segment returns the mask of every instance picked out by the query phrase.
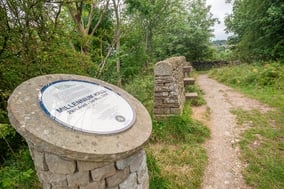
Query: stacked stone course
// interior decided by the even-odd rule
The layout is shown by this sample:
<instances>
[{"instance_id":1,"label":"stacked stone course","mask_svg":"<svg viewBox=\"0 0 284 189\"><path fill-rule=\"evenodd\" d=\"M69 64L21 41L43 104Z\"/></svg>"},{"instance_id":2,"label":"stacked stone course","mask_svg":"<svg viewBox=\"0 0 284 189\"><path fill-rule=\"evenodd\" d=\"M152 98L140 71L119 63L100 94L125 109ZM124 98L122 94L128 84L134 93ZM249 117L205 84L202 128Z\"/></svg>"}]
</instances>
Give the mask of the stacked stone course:
<instances>
[{"instance_id":1,"label":"stacked stone course","mask_svg":"<svg viewBox=\"0 0 284 189\"><path fill-rule=\"evenodd\" d=\"M155 79L154 82L154 114L156 118L160 118L172 115L181 114L182 112L185 100L184 89L184 67L189 64L184 56L177 57L173 57L160 62L156 63L154 70Z\"/></svg>"},{"instance_id":2,"label":"stacked stone course","mask_svg":"<svg viewBox=\"0 0 284 189\"><path fill-rule=\"evenodd\" d=\"M38 176L40 181L43 185L43 189L90 189L148 189L149 185L149 179L146 161L146 155L143 149L133 154L126 158L117 160L113 162L103 162L76 160L68 158L64 158L52 153L38 151L33 144L29 142L29 146Z\"/></svg>"}]
</instances>

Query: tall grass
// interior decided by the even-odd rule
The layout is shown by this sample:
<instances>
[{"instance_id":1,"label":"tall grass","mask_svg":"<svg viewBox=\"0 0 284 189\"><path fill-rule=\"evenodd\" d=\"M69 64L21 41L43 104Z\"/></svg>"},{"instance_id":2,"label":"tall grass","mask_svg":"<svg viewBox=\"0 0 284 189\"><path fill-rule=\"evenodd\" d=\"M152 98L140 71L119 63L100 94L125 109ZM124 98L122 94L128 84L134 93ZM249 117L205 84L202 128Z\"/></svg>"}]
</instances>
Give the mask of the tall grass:
<instances>
[{"instance_id":1,"label":"tall grass","mask_svg":"<svg viewBox=\"0 0 284 189\"><path fill-rule=\"evenodd\" d=\"M235 88L248 95L257 99L274 107L282 109L281 111L284 111L284 65L276 62L271 63L241 64L241 65L230 67L225 67L212 70L209 75L217 80Z\"/></svg>"},{"instance_id":2,"label":"tall grass","mask_svg":"<svg viewBox=\"0 0 284 189\"><path fill-rule=\"evenodd\" d=\"M242 134L240 143L242 160L247 163L247 166L243 172L247 183L254 188L263 189L269 188L274 189L284 188L284 104L284 66L279 63L267 63L265 64L253 64L251 65L245 64L237 66L215 69L210 72L210 76L228 85L237 89L250 96L270 105L274 110L266 113L262 113L257 110L251 111L245 111L240 109L232 111L237 115L238 123L249 128Z\"/></svg>"}]
</instances>

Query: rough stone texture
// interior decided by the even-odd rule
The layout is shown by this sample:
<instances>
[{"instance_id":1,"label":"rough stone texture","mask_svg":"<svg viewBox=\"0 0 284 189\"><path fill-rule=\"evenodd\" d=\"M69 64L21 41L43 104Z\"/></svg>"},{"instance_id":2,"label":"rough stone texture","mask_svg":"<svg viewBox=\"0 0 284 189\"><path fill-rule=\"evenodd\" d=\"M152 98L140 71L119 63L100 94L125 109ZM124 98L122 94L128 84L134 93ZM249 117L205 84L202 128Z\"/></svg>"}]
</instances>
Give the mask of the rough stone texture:
<instances>
[{"instance_id":1,"label":"rough stone texture","mask_svg":"<svg viewBox=\"0 0 284 189\"><path fill-rule=\"evenodd\" d=\"M52 173L67 174L71 174L75 172L76 164L75 166L75 161L65 160L58 156L53 154L47 153L46 152L45 157L48 168Z\"/></svg>"},{"instance_id":2,"label":"rough stone texture","mask_svg":"<svg viewBox=\"0 0 284 189\"><path fill-rule=\"evenodd\" d=\"M81 186L80 189L105 189L106 188L105 183L106 182L103 181L99 182L92 182L88 184L85 186Z\"/></svg>"},{"instance_id":3,"label":"rough stone texture","mask_svg":"<svg viewBox=\"0 0 284 189\"><path fill-rule=\"evenodd\" d=\"M119 169L123 169L129 166L130 166L131 173L132 172L133 172L137 171L139 167L140 167L142 163L146 161L146 155L144 150L143 150L138 153L134 154L134 155L122 160L117 161L116 163L116 167Z\"/></svg>"},{"instance_id":4,"label":"rough stone texture","mask_svg":"<svg viewBox=\"0 0 284 189\"><path fill-rule=\"evenodd\" d=\"M130 171L129 172L129 168L125 168L124 170L119 171L118 170L116 174L112 176L107 178L106 180L107 184L107 186L112 188L113 187L118 186L118 184L119 184L125 180L129 175Z\"/></svg>"},{"instance_id":5,"label":"rough stone texture","mask_svg":"<svg viewBox=\"0 0 284 189\"><path fill-rule=\"evenodd\" d=\"M151 118L144 106L136 99L121 89L117 87L99 80L82 76L59 74L42 76L31 79L18 86L9 98L8 105L9 118L11 123L16 129L27 141L35 166L40 181L44 189L106 189L137 188L142 183L146 183L146 189L149 189L149 179L146 162L146 155L144 150L144 146L151 134L152 128L152 123ZM38 97L40 89L47 84L59 80L83 80L97 83L110 88L116 91L130 103L136 114L136 120L132 127L123 132L110 135L102 135L86 133L73 130L62 126L58 123L47 116L40 108L38 102ZM170 94L167 91L162 91L161 96ZM172 81L166 79L167 84ZM138 182L138 175L141 177Z\"/></svg>"},{"instance_id":6,"label":"rough stone texture","mask_svg":"<svg viewBox=\"0 0 284 189\"><path fill-rule=\"evenodd\" d=\"M88 184L90 179L89 176L89 172L85 171L81 172L77 172L71 175L67 175L67 178L68 186L80 186Z\"/></svg>"},{"instance_id":7,"label":"rough stone texture","mask_svg":"<svg viewBox=\"0 0 284 189\"><path fill-rule=\"evenodd\" d=\"M192 67L187 65L190 64L186 60L184 56L180 56L178 57L173 57L160 62L156 63L154 70L155 79L154 88L154 115L156 118L160 118L178 114L181 114L182 112L185 100L184 89L184 79L185 75L191 71Z\"/></svg>"},{"instance_id":8,"label":"rough stone texture","mask_svg":"<svg viewBox=\"0 0 284 189\"><path fill-rule=\"evenodd\" d=\"M185 78L189 76L191 71L192 71L192 66L184 66L183 68L184 76Z\"/></svg>"},{"instance_id":9,"label":"rough stone texture","mask_svg":"<svg viewBox=\"0 0 284 189\"><path fill-rule=\"evenodd\" d=\"M193 85L195 83L195 79L193 78L184 78L184 84L185 86L189 85Z\"/></svg>"},{"instance_id":10,"label":"rough stone texture","mask_svg":"<svg viewBox=\"0 0 284 189\"><path fill-rule=\"evenodd\" d=\"M79 171L83 171L92 170L98 168L103 167L109 164L108 162L99 162L83 161L77 161L77 167Z\"/></svg>"},{"instance_id":11,"label":"rough stone texture","mask_svg":"<svg viewBox=\"0 0 284 189\"><path fill-rule=\"evenodd\" d=\"M107 177L114 175L116 172L116 170L114 164L111 164L106 166L93 170L92 172L91 170L92 179L95 181L99 181Z\"/></svg>"},{"instance_id":12,"label":"rough stone texture","mask_svg":"<svg viewBox=\"0 0 284 189\"><path fill-rule=\"evenodd\" d=\"M37 176L38 174L39 180L43 183L47 183L43 185L47 187L48 189L49 187L48 183L49 184L53 186L67 186L67 182L66 175L60 174L55 174L48 171L37 171Z\"/></svg>"},{"instance_id":13,"label":"rough stone texture","mask_svg":"<svg viewBox=\"0 0 284 189\"><path fill-rule=\"evenodd\" d=\"M34 150L30 147L30 151L32 155L34 163L35 166L37 170L43 171L47 171L48 169L45 159L44 153L43 152L39 152L35 150ZM30 146L30 144L28 145Z\"/></svg>"},{"instance_id":14,"label":"rough stone texture","mask_svg":"<svg viewBox=\"0 0 284 189\"><path fill-rule=\"evenodd\" d=\"M194 92L190 93L185 93L185 98L188 99L196 99L198 97L198 93Z\"/></svg>"},{"instance_id":15,"label":"rough stone texture","mask_svg":"<svg viewBox=\"0 0 284 189\"><path fill-rule=\"evenodd\" d=\"M124 182L119 185L119 188L122 189L131 189L129 188L133 189L137 189L138 187L137 179L137 175L136 173L132 173Z\"/></svg>"},{"instance_id":16,"label":"rough stone texture","mask_svg":"<svg viewBox=\"0 0 284 189\"><path fill-rule=\"evenodd\" d=\"M163 76L164 75L166 76L171 75L172 71L173 71L173 67L171 63L164 61L166 62L161 62L157 63L154 69L154 74L157 75Z\"/></svg>"}]
</instances>

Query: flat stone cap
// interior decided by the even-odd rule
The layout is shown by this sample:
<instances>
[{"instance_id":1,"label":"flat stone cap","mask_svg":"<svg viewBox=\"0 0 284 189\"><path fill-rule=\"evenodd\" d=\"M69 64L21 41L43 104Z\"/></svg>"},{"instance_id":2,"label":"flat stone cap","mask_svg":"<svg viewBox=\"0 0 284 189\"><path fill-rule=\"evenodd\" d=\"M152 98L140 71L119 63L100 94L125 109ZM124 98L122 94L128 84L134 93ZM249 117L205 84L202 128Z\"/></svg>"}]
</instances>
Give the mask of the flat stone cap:
<instances>
[{"instance_id":1,"label":"flat stone cap","mask_svg":"<svg viewBox=\"0 0 284 189\"><path fill-rule=\"evenodd\" d=\"M11 123L16 129L28 142L33 144L37 150L57 154L64 157L80 160L91 161L112 161L126 157L144 147L151 134L152 128L152 123L150 115L142 104L132 96L123 90L113 85L107 83L100 80L83 76L62 74L55 74L53 75L46 75L33 78L23 83L16 88L8 100L8 114ZM59 80L80 80L94 82L100 85L107 87L120 94L125 99L126 99L136 113L136 120L132 127L125 131L119 133L104 135L83 132L74 130L70 128L63 127L57 122L46 115L40 107L38 96L41 89L48 84Z\"/></svg>"},{"instance_id":2,"label":"flat stone cap","mask_svg":"<svg viewBox=\"0 0 284 189\"><path fill-rule=\"evenodd\" d=\"M186 62L186 58L183 56L180 56L176 57L172 57L162 61L156 63L154 68L154 72L155 76L167 76L172 75L173 70L177 68L180 65L185 63Z\"/></svg>"},{"instance_id":3,"label":"flat stone cap","mask_svg":"<svg viewBox=\"0 0 284 189\"><path fill-rule=\"evenodd\" d=\"M171 62L167 61L161 61L157 63L156 64L154 70L154 74L157 76L167 76L172 75L173 70L173 66L172 66Z\"/></svg>"}]
</instances>

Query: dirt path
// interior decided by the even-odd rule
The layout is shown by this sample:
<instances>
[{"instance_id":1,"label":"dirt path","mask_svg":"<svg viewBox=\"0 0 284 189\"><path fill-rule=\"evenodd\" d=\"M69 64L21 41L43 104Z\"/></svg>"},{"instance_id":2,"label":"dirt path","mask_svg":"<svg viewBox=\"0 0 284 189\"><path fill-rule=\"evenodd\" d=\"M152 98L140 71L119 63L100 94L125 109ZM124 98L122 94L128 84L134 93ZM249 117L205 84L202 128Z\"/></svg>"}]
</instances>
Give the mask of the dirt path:
<instances>
[{"instance_id":1,"label":"dirt path","mask_svg":"<svg viewBox=\"0 0 284 189\"><path fill-rule=\"evenodd\" d=\"M205 94L204 97L208 105L201 107L193 108L193 117L202 121L211 129L211 137L206 144L209 160L208 165L205 171L205 174L202 185L202 189L249 189L244 180L241 173L242 170L245 165L239 160L239 149L237 144L239 141L239 133L246 128L236 125L236 116L230 112L232 109L241 108L245 110L256 109L264 112L269 110L269 107L259 103L258 101L250 99L244 96L230 88L215 81L216 80L209 79L207 75L200 75L197 79L197 83ZM209 108L210 110L209 119L205 120L204 116Z\"/></svg>"}]
</instances>

